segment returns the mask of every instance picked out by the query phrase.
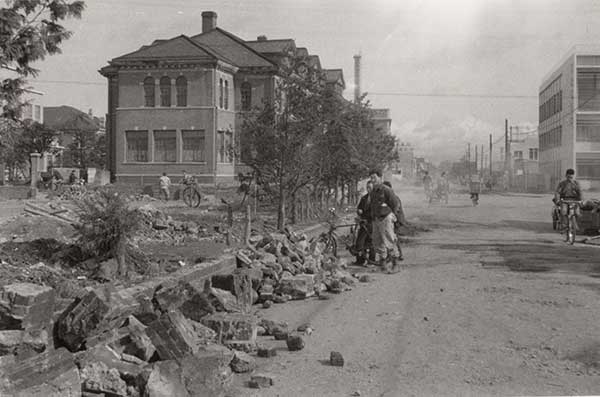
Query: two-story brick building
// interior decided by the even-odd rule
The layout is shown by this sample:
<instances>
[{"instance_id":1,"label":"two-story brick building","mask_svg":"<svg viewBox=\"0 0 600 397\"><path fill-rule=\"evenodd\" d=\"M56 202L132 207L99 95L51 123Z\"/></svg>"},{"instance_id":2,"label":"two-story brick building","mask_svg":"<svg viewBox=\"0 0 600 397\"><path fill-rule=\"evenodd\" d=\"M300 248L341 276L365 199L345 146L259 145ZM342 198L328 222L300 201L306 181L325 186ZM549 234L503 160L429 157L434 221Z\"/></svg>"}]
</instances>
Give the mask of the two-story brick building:
<instances>
[{"instance_id":1,"label":"two-story brick building","mask_svg":"<svg viewBox=\"0 0 600 397\"><path fill-rule=\"evenodd\" d=\"M261 35L254 41L246 41L218 27L216 12L202 12L202 33L190 37L182 35L166 40L157 40L135 51L113 59L100 72L108 81L108 112L106 121L109 170L117 181L143 184L154 183L163 171L176 178L184 170L195 175L202 182L232 181L237 173L232 149L239 133L243 114L261 107L264 102L272 99L282 68L289 64L290 57L301 51L306 51L307 62L316 62L304 48L298 49L292 39L270 40ZM343 84L334 72L331 78L336 77L332 84Z\"/></svg>"}]
</instances>

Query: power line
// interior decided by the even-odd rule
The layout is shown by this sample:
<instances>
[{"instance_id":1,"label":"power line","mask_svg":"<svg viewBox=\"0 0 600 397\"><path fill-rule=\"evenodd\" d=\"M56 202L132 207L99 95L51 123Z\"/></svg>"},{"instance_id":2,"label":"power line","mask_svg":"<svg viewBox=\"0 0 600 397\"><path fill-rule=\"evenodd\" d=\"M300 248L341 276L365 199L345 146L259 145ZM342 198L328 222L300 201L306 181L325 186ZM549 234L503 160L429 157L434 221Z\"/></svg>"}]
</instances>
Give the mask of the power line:
<instances>
[{"instance_id":1,"label":"power line","mask_svg":"<svg viewBox=\"0 0 600 397\"><path fill-rule=\"evenodd\" d=\"M106 83L94 82L81 81L67 80L35 80L30 82L32 84L38 84L36 83L45 84L63 84L84 85L91 85L106 86Z\"/></svg>"},{"instance_id":2,"label":"power line","mask_svg":"<svg viewBox=\"0 0 600 397\"><path fill-rule=\"evenodd\" d=\"M366 95L393 96L418 97L437 97L460 98L485 98L508 99L539 99L539 96L525 95L504 95L482 94L432 94L420 93L398 92L367 92Z\"/></svg>"}]
</instances>

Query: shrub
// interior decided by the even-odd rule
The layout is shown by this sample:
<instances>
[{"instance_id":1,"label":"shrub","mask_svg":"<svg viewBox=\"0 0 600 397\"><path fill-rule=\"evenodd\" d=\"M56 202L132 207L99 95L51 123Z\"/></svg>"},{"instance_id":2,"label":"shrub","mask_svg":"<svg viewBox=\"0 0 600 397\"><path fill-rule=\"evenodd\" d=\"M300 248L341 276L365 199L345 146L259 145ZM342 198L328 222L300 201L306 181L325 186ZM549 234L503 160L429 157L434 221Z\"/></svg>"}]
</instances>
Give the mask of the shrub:
<instances>
[{"instance_id":1,"label":"shrub","mask_svg":"<svg viewBox=\"0 0 600 397\"><path fill-rule=\"evenodd\" d=\"M119 265L118 273L122 276L127 275L128 269L126 257L132 251L131 240L141 223L140 213L128 207L128 202L123 194L109 190L98 190L85 195L76 203L79 211L80 223L76 228L78 235L78 242L83 252L92 257L96 257L101 260L115 258Z\"/></svg>"}]
</instances>

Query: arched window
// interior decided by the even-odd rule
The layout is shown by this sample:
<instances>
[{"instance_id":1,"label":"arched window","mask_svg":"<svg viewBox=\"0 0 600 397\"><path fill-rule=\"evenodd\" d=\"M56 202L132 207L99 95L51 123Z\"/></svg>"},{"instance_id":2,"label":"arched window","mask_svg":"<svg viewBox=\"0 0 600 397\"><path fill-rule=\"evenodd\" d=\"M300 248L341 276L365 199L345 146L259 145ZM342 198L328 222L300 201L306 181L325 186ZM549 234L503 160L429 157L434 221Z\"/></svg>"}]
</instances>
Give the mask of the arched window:
<instances>
[{"instance_id":1,"label":"arched window","mask_svg":"<svg viewBox=\"0 0 600 397\"><path fill-rule=\"evenodd\" d=\"M220 79L219 84L219 108L223 108L223 79Z\"/></svg>"},{"instance_id":2,"label":"arched window","mask_svg":"<svg viewBox=\"0 0 600 397\"><path fill-rule=\"evenodd\" d=\"M229 97L229 93L228 80L225 80L224 84L224 89L225 93L224 98L224 108L227 109L228 109Z\"/></svg>"},{"instance_id":3,"label":"arched window","mask_svg":"<svg viewBox=\"0 0 600 397\"><path fill-rule=\"evenodd\" d=\"M241 85L241 110L242 110L246 111L251 110L251 86L249 82L243 82Z\"/></svg>"},{"instance_id":4,"label":"arched window","mask_svg":"<svg viewBox=\"0 0 600 397\"><path fill-rule=\"evenodd\" d=\"M146 107L154 107L155 105L155 82L153 77L149 76L145 78L143 83L144 87L144 92L145 100L144 102Z\"/></svg>"},{"instance_id":5,"label":"arched window","mask_svg":"<svg viewBox=\"0 0 600 397\"><path fill-rule=\"evenodd\" d=\"M167 76L163 76L160 80L161 103L162 108L163 107L170 107L171 105L171 79Z\"/></svg>"},{"instance_id":6,"label":"arched window","mask_svg":"<svg viewBox=\"0 0 600 397\"><path fill-rule=\"evenodd\" d=\"M183 107L187 106L187 80L185 76L179 76L176 80L177 102L177 106L179 107Z\"/></svg>"}]
</instances>

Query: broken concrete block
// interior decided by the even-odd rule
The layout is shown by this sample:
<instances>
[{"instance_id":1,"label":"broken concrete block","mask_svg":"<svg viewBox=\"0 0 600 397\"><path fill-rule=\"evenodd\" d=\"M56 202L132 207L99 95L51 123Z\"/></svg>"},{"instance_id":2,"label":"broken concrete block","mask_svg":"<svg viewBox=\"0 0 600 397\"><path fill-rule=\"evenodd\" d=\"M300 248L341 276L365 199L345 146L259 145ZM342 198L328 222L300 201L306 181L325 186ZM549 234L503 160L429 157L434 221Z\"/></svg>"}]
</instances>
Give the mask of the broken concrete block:
<instances>
[{"instance_id":1,"label":"broken concrete block","mask_svg":"<svg viewBox=\"0 0 600 397\"><path fill-rule=\"evenodd\" d=\"M16 330L35 329L46 328L50 322L54 311L55 291L50 287L29 283L16 283L1 287L0 292L0 330Z\"/></svg>"},{"instance_id":2,"label":"broken concrete block","mask_svg":"<svg viewBox=\"0 0 600 397\"><path fill-rule=\"evenodd\" d=\"M217 288L211 288L207 291L209 301L214 308L219 312L223 312L240 313L244 311L238 303L238 301L235 295L228 291Z\"/></svg>"},{"instance_id":3,"label":"broken concrete block","mask_svg":"<svg viewBox=\"0 0 600 397\"><path fill-rule=\"evenodd\" d=\"M33 329L24 331L22 340L20 345L18 346L16 354L21 359L29 358L46 350L50 343L48 333L45 329Z\"/></svg>"},{"instance_id":4,"label":"broken concrete block","mask_svg":"<svg viewBox=\"0 0 600 397\"><path fill-rule=\"evenodd\" d=\"M16 355L17 349L21 343L24 335L24 331L20 330L5 330L0 332L0 356L11 355Z\"/></svg>"},{"instance_id":5,"label":"broken concrete block","mask_svg":"<svg viewBox=\"0 0 600 397\"><path fill-rule=\"evenodd\" d=\"M266 265L273 264L277 263L277 256L271 253L265 252L264 252L261 257L260 259L262 263L263 263Z\"/></svg>"},{"instance_id":6,"label":"broken concrete block","mask_svg":"<svg viewBox=\"0 0 600 397\"><path fill-rule=\"evenodd\" d=\"M250 267L252 263L252 260L249 255L245 252L241 250L239 250L236 254L236 264L237 268L243 268Z\"/></svg>"},{"instance_id":7,"label":"broken concrete block","mask_svg":"<svg viewBox=\"0 0 600 397\"><path fill-rule=\"evenodd\" d=\"M71 353L63 347L56 350L48 351L21 361L17 361L9 365L3 366L0 370L4 379L0 383L0 395L45 397L77 396L81 395L81 385L78 371Z\"/></svg>"},{"instance_id":8,"label":"broken concrete block","mask_svg":"<svg viewBox=\"0 0 600 397\"><path fill-rule=\"evenodd\" d=\"M156 349L161 360L180 359L186 355L191 354L197 351L200 344L199 338L195 335L193 327L181 313L177 311L170 311L165 313L157 320L149 325L146 331Z\"/></svg>"},{"instance_id":9,"label":"broken concrete block","mask_svg":"<svg viewBox=\"0 0 600 397\"><path fill-rule=\"evenodd\" d=\"M67 309L59 319L57 323L57 333L58 337L71 351L75 351L81 348L88 337L118 328L123 324L126 319L136 308L138 304L135 300L122 298L113 286L108 285L103 287L95 289L87 293L83 298Z\"/></svg>"},{"instance_id":10,"label":"broken concrete block","mask_svg":"<svg viewBox=\"0 0 600 397\"><path fill-rule=\"evenodd\" d=\"M274 383L273 377L271 375L263 374L257 374L252 376L249 382L249 386L252 388L260 389L261 388L267 388L273 385Z\"/></svg>"},{"instance_id":11,"label":"broken concrete block","mask_svg":"<svg viewBox=\"0 0 600 397\"><path fill-rule=\"evenodd\" d=\"M173 360L155 362L145 384L144 397L157 397L174 396L189 397L190 395L187 390L184 383L179 364Z\"/></svg>"},{"instance_id":12,"label":"broken concrete block","mask_svg":"<svg viewBox=\"0 0 600 397\"><path fill-rule=\"evenodd\" d=\"M146 332L147 327L144 325L133 316L128 316L128 323L126 327L129 333L128 336L129 341L126 345L124 352L134 356L142 360L147 361L154 355L156 349L150 338Z\"/></svg>"},{"instance_id":13,"label":"broken concrete block","mask_svg":"<svg viewBox=\"0 0 600 397\"><path fill-rule=\"evenodd\" d=\"M303 274L292 276L293 277L282 277L277 288L277 293L291 295L293 299L304 299L314 295L315 283L315 275Z\"/></svg>"},{"instance_id":14,"label":"broken concrete block","mask_svg":"<svg viewBox=\"0 0 600 397\"><path fill-rule=\"evenodd\" d=\"M267 301L264 301L262 307L266 309L270 308L272 306L273 302L274 301L269 300L265 300Z\"/></svg>"},{"instance_id":15,"label":"broken concrete block","mask_svg":"<svg viewBox=\"0 0 600 397\"><path fill-rule=\"evenodd\" d=\"M230 365L233 358L233 352L221 347L215 348L200 349L197 353L185 357L180 360L181 371L185 386L191 396L224 396L232 381L232 372Z\"/></svg>"},{"instance_id":16,"label":"broken concrete block","mask_svg":"<svg viewBox=\"0 0 600 397\"><path fill-rule=\"evenodd\" d=\"M233 273L229 274L212 275L211 282L213 288L218 288L230 292L237 298L238 302L242 307L242 309L248 311L250 306L252 297L251 295L252 285L251 274L247 271L251 269L236 269Z\"/></svg>"},{"instance_id":17,"label":"broken concrete block","mask_svg":"<svg viewBox=\"0 0 600 397\"><path fill-rule=\"evenodd\" d=\"M260 287L259 294L259 300L263 302L269 300L273 300L274 291L274 287L271 284L265 283Z\"/></svg>"},{"instance_id":18,"label":"broken concrete block","mask_svg":"<svg viewBox=\"0 0 600 397\"><path fill-rule=\"evenodd\" d=\"M303 349L305 345L302 336L298 334L292 333L294 334L289 334L287 338L287 344L288 350L293 351L298 351Z\"/></svg>"},{"instance_id":19,"label":"broken concrete block","mask_svg":"<svg viewBox=\"0 0 600 397\"><path fill-rule=\"evenodd\" d=\"M244 373L253 371L256 367L256 362L254 358L248 354L240 351L236 351L230 365L232 369L235 373Z\"/></svg>"},{"instance_id":20,"label":"broken concrete block","mask_svg":"<svg viewBox=\"0 0 600 397\"><path fill-rule=\"evenodd\" d=\"M288 328L286 327L274 326L270 331L271 335L273 335L276 341L277 340L287 340L289 332Z\"/></svg>"},{"instance_id":21,"label":"broken concrete block","mask_svg":"<svg viewBox=\"0 0 600 397\"><path fill-rule=\"evenodd\" d=\"M333 366L338 366L343 367L344 365L344 359L341 353L334 351L333 350L330 354L330 364Z\"/></svg>"},{"instance_id":22,"label":"broken concrete block","mask_svg":"<svg viewBox=\"0 0 600 397\"><path fill-rule=\"evenodd\" d=\"M200 322L215 331L217 335L217 343L224 343L230 341L240 341L252 343L255 343L257 334L257 326L256 319L251 315L231 313L217 313L204 317Z\"/></svg>"},{"instance_id":23,"label":"broken concrete block","mask_svg":"<svg viewBox=\"0 0 600 397\"><path fill-rule=\"evenodd\" d=\"M137 377L143 370L143 365L139 365L139 363L146 364L137 358L117 351L106 345L101 345L95 347L92 349L79 352L75 354L75 360L78 368L90 367L99 363L109 369L113 369L117 371L123 379L131 379ZM128 361L123 359L123 356L130 357Z\"/></svg>"},{"instance_id":24,"label":"broken concrete block","mask_svg":"<svg viewBox=\"0 0 600 397\"><path fill-rule=\"evenodd\" d=\"M268 358L273 357L277 355L277 351L276 348L272 347L261 347L259 346L257 351L257 355L260 357Z\"/></svg>"},{"instance_id":25,"label":"broken concrete block","mask_svg":"<svg viewBox=\"0 0 600 397\"><path fill-rule=\"evenodd\" d=\"M82 383L82 390L97 393L101 393L114 394L120 396L127 396L127 385L125 381L121 379L118 369L110 368L103 363L99 362L96 362L85 365L80 371L80 375Z\"/></svg>"}]
</instances>

